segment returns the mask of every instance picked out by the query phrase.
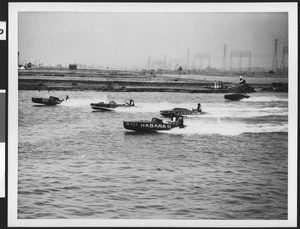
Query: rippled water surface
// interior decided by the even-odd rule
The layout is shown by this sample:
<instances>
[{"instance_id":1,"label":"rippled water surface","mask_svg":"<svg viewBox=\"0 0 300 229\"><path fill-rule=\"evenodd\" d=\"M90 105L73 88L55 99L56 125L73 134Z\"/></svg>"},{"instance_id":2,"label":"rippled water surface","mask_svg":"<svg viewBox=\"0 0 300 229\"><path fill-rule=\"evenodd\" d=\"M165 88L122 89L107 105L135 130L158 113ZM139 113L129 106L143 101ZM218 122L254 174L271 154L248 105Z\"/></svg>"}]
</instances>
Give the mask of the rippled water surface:
<instances>
[{"instance_id":1,"label":"rippled water surface","mask_svg":"<svg viewBox=\"0 0 300 229\"><path fill-rule=\"evenodd\" d=\"M149 93L52 91L19 91L18 214L19 218L113 219L188 219L192 220L211 219L287 219L288 102L287 93L260 93L250 94L250 99L234 102L226 101L222 94ZM176 107L195 108L198 102L202 103L203 115L185 118L185 128L156 133L137 133L123 129L123 120L149 120L153 117L167 119L160 116L159 111ZM91 109L89 103L113 100L121 104L131 98L135 100L136 107L120 108L113 112L98 112ZM70 99L57 106L36 106L31 101L31 96L47 97L51 95L62 97L69 95Z\"/></svg>"}]
</instances>

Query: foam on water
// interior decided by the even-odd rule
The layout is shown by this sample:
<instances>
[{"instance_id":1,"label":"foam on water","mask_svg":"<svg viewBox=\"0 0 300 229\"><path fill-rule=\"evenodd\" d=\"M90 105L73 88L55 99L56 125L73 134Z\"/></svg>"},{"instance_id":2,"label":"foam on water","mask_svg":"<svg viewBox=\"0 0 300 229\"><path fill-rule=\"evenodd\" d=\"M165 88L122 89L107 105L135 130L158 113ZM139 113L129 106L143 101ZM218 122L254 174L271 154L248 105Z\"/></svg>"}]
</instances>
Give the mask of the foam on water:
<instances>
[{"instance_id":1,"label":"foam on water","mask_svg":"<svg viewBox=\"0 0 300 229\"><path fill-rule=\"evenodd\" d=\"M269 102L284 101L288 101L288 98L282 98L275 96L262 96L256 97L250 96L250 98L242 100L242 101L247 102Z\"/></svg>"},{"instance_id":2,"label":"foam on water","mask_svg":"<svg viewBox=\"0 0 300 229\"><path fill-rule=\"evenodd\" d=\"M61 106L76 107L89 106L90 104L90 100L86 99L71 99L69 100L64 101L60 104Z\"/></svg>"},{"instance_id":3,"label":"foam on water","mask_svg":"<svg viewBox=\"0 0 300 229\"><path fill-rule=\"evenodd\" d=\"M62 102L60 105L63 106L80 107L86 106L90 106L90 103L106 102L110 102L109 101L106 95L101 95L101 97L93 98L71 98Z\"/></svg>"},{"instance_id":4,"label":"foam on water","mask_svg":"<svg viewBox=\"0 0 300 229\"><path fill-rule=\"evenodd\" d=\"M239 107L230 105L218 104L206 104L202 103L203 113L198 117L237 117L246 118L268 116L274 115L279 116L286 116L288 113L288 109L279 107L264 107L260 108L254 107ZM160 110L168 110L177 107L185 108L190 109L195 108L195 104L189 103L191 104L184 104L162 103L140 103L133 107L120 107L116 109L117 112L140 113L149 113L151 112L159 114ZM190 116L193 117L195 116Z\"/></svg>"},{"instance_id":5,"label":"foam on water","mask_svg":"<svg viewBox=\"0 0 300 229\"><path fill-rule=\"evenodd\" d=\"M128 108L129 107L120 107L116 109L117 111L122 112L136 113L137 112L144 113L155 112L159 114L160 110L164 110L173 109L175 106L184 108L186 107L188 108L187 104L175 104L163 102L164 103L141 103L135 104L136 106ZM191 105L190 107L192 107Z\"/></svg>"},{"instance_id":6,"label":"foam on water","mask_svg":"<svg viewBox=\"0 0 300 229\"><path fill-rule=\"evenodd\" d=\"M242 123L235 123L223 122L219 120L214 121L200 120L188 120L186 119L184 123L185 124L185 128L175 128L170 130L169 132L165 131L166 133L173 134L181 134L190 135L194 134L205 135L215 134L226 135L238 135L244 132L243 130L246 129L246 124Z\"/></svg>"},{"instance_id":7,"label":"foam on water","mask_svg":"<svg viewBox=\"0 0 300 229\"><path fill-rule=\"evenodd\" d=\"M168 131L164 131L164 133L172 134L185 135L206 135L217 134L221 135L234 136L239 135L245 133L258 133L279 132L288 132L288 124L277 125L279 124L274 125L266 123L262 124L248 124L244 122L233 122L223 121L219 119L215 120L200 120L202 119L194 120L186 119L184 125L185 123L185 128L175 128Z\"/></svg>"},{"instance_id":8,"label":"foam on water","mask_svg":"<svg viewBox=\"0 0 300 229\"><path fill-rule=\"evenodd\" d=\"M271 124L267 124L261 125L257 124L255 125L248 125L246 130L245 133L263 133L280 132L288 132L288 124L284 124L280 125L276 124L277 125Z\"/></svg>"},{"instance_id":9,"label":"foam on water","mask_svg":"<svg viewBox=\"0 0 300 229\"><path fill-rule=\"evenodd\" d=\"M289 113L287 108L273 107L264 107L260 108L254 107L241 107L225 106L227 107L221 106L213 106L211 107L206 107L205 110L206 113L204 113L205 116L216 117L238 117L245 118L258 117L274 115L279 116L285 116Z\"/></svg>"},{"instance_id":10,"label":"foam on water","mask_svg":"<svg viewBox=\"0 0 300 229\"><path fill-rule=\"evenodd\" d=\"M284 132L288 132L288 123L283 123L274 125L268 121L268 118L272 116L288 116L288 108L279 106L274 107L270 106L259 105L259 102L274 102L275 101L284 102L289 100L286 98L281 98L274 95L272 96L267 96L253 97L237 102L201 103L203 111L201 115L185 117L184 122L186 128L175 128L169 131L165 131L162 133L175 134L181 134L192 135L190 134L205 135L214 134L235 136L244 133ZM151 119L155 112L157 117L160 117L165 120L170 119L165 117L160 116L160 111L172 109L176 107L189 109L196 108L197 103L174 103L163 101L157 103L149 102L136 102L136 106L132 107L119 107L115 109L115 112L136 114L140 114L138 118L142 117L146 120ZM73 107L81 107L84 109L90 109L90 103L96 103L101 101L106 102L111 101L106 94L99 94L101 95L83 98L74 97L69 100L64 101L60 106ZM255 124L249 124L246 120L257 117L266 117L266 121ZM118 100L114 100L118 103L125 103ZM251 105L254 102L258 102L254 105ZM252 103L242 103L247 101Z\"/></svg>"}]
</instances>

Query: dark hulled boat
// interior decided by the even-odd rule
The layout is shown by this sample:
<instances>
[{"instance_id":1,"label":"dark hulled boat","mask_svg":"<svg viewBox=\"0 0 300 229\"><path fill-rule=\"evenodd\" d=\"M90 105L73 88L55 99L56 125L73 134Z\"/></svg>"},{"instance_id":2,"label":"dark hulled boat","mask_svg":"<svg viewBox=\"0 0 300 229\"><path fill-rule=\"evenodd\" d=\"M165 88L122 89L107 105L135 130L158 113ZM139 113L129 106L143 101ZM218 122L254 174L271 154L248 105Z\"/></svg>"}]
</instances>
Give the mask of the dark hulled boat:
<instances>
[{"instance_id":1,"label":"dark hulled boat","mask_svg":"<svg viewBox=\"0 0 300 229\"><path fill-rule=\"evenodd\" d=\"M156 131L169 130L173 128L177 127L181 128L184 127L183 122L183 118L179 116L176 122L170 122L172 121L166 122L163 121L163 120L156 118L152 118L152 120L150 121L123 121L123 125L125 129L137 131L145 131L143 132Z\"/></svg>"},{"instance_id":2,"label":"dark hulled boat","mask_svg":"<svg viewBox=\"0 0 300 229\"><path fill-rule=\"evenodd\" d=\"M108 103L101 102L97 103L93 103L89 104L92 106L90 107L96 110L109 111L113 111L117 106L118 108L118 104L117 104L113 101L111 101Z\"/></svg>"},{"instance_id":3,"label":"dark hulled boat","mask_svg":"<svg viewBox=\"0 0 300 229\"><path fill-rule=\"evenodd\" d=\"M193 109L179 108L175 108L171 110L162 110L161 109L160 114L166 117L170 117L180 115L180 116L191 115L197 115L201 113L201 110Z\"/></svg>"},{"instance_id":4,"label":"dark hulled boat","mask_svg":"<svg viewBox=\"0 0 300 229\"><path fill-rule=\"evenodd\" d=\"M132 100L131 99L129 103L125 102L124 104L117 104L115 101L111 101L108 103L101 102L97 103L92 103L90 104L92 109L104 111L112 111L116 109L114 108L121 107L130 107L134 106L134 101Z\"/></svg>"},{"instance_id":5,"label":"dark hulled boat","mask_svg":"<svg viewBox=\"0 0 300 229\"><path fill-rule=\"evenodd\" d=\"M46 105L56 105L61 103L65 100L64 99L60 99L57 97L51 96L48 98L32 97L32 102L35 103Z\"/></svg>"},{"instance_id":6,"label":"dark hulled boat","mask_svg":"<svg viewBox=\"0 0 300 229\"><path fill-rule=\"evenodd\" d=\"M224 95L224 98L232 101L238 101L245 98L247 98L251 97L245 94L239 93L231 93L233 94L228 94Z\"/></svg>"},{"instance_id":7,"label":"dark hulled boat","mask_svg":"<svg viewBox=\"0 0 300 229\"><path fill-rule=\"evenodd\" d=\"M201 104L199 102L197 105L197 109L193 109L179 108L175 108L171 110L162 110L161 109L160 114L167 117L179 116L196 115L200 114L202 110L201 108Z\"/></svg>"}]
</instances>

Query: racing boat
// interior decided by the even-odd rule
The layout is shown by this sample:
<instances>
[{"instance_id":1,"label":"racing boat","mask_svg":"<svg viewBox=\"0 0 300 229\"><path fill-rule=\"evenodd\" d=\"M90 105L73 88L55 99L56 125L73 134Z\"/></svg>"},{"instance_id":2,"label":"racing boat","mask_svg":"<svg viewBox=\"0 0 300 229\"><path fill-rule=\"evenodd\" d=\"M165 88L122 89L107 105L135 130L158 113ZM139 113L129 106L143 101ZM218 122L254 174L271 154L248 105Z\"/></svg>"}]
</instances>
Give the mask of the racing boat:
<instances>
[{"instance_id":1,"label":"racing boat","mask_svg":"<svg viewBox=\"0 0 300 229\"><path fill-rule=\"evenodd\" d=\"M198 103L197 109L193 109L179 108L175 108L171 110L162 110L161 109L160 114L166 117L180 116L193 115L197 115L201 113L202 112L201 105L202 104Z\"/></svg>"},{"instance_id":2,"label":"racing boat","mask_svg":"<svg viewBox=\"0 0 300 229\"><path fill-rule=\"evenodd\" d=\"M145 132L154 131L160 131L169 130L173 128L177 127L181 128L185 126L183 124L183 120L182 116L179 116L176 121L176 122L167 121L167 122L162 120L158 118L152 118L152 120L150 121L123 121L123 125L125 129L136 131L141 131Z\"/></svg>"},{"instance_id":3,"label":"racing boat","mask_svg":"<svg viewBox=\"0 0 300 229\"><path fill-rule=\"evenodd\" d=\"M114 101L111 101L108 103L101 102L97 103L92 103L90 104L92 109L104 111L113 111L116 109L114 108L121 107L130 107L134 106L134 101L131 99L128 104L126 101L124 104L118 104Z\"/></svg>"},{"instance_id":4,"label":"racing boat","mask_svg":"<svg viewBox=\"0 0 300 229\"><path fill-rule=\"evenodd\" d=\"M56 105L61 103L65 100L64 99L60 99L57 97L51 96L48 98L32 97L32 102L35 103L46 105Z\"/></svg>"},{"instance_id":5,"label":"racing boat","mask_svg":"<svg viewBox=\"0 0 300 229\"><path fill-rule=\"evenodd\" d=\"M224 95L224 98L232 101L238 101L245 98L247 98L251 97L245 94L239 93L231 93L233 94L228 94Z\"/></svg>"},{"instance_id":6,"label":"racing boat","mask_svg":"<svg viewBox=\"0 0 300 229\"><path fill-rule=\"evenodd\" d=\"M189 110L191 109L181 108L175 108L171 110L162 110L161 109L160 114L166 117L169 117L177 115L182 115L180 116L189 115L197 115L201 113L201 111L196 110L198 109L193 109Z\"/></svg>"}]
</instances>

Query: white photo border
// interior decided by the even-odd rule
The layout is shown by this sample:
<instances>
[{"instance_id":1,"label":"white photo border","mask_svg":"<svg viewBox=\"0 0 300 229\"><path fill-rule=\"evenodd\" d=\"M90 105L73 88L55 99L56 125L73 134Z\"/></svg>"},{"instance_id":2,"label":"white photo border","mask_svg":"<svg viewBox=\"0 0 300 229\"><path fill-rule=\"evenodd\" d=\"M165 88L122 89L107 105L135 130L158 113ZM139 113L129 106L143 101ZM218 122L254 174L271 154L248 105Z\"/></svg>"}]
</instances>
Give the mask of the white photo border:
<instances>
[{"instance_id":1,"label":"white photo border","mask_svg":"<svg viewBox=\"0 0 300 229\"><path fill-rule=\"evenodd\" d=\"M267 3L9 3L8 7L9 19L9 31L8 38L9 44L8 99L8 195L8 226L11 227L116 227L297 227L297 137L298 131L297 127L298 109L298 78L298 40L297 3L287 3L269 2ZM132 220L118 219L18 219L17 214L18 157L18 72L17 66L18 62L18 12L34 12L42 12L199 12L210 12L214 13L221 12L288 12L289 62L289 108L288 159L288 220L166 220L145 220L133 219Z\"/></svg>"}]
</instances>

